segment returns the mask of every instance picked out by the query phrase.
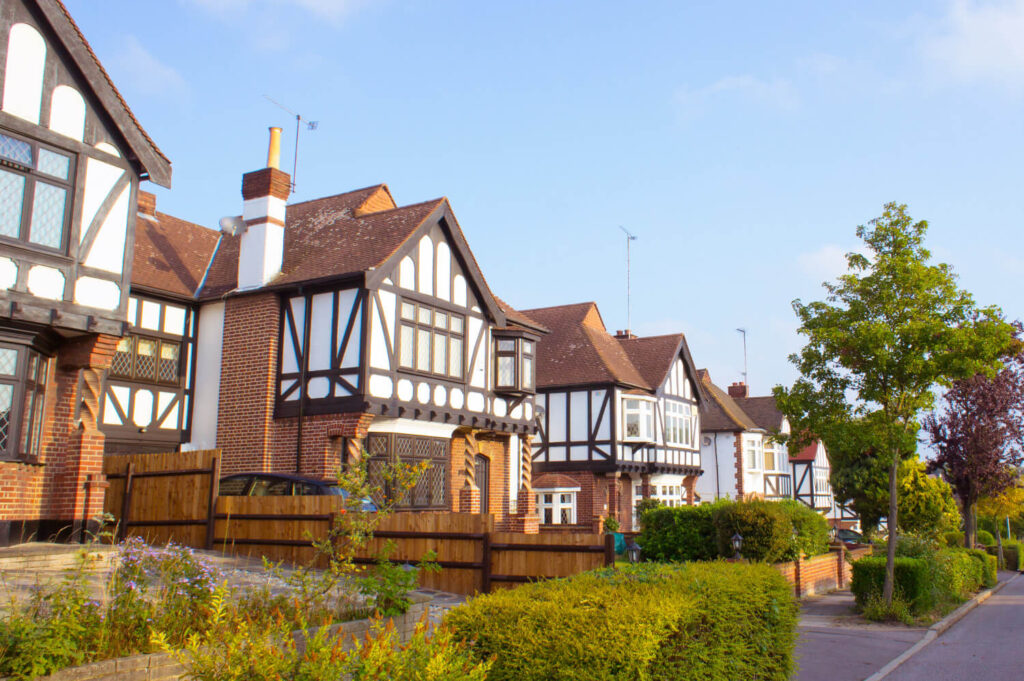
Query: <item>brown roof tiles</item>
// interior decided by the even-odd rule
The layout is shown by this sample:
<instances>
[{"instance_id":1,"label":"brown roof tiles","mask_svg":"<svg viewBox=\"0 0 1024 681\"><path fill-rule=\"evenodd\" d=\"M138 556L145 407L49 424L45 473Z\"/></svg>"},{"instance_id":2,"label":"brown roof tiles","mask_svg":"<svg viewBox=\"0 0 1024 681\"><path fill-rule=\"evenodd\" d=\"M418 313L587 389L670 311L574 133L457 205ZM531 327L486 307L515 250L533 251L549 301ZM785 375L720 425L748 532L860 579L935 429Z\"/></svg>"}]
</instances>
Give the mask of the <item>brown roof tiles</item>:
<instances>
[{"instance_id":1,"label":"brown roof tiles","mask_svg":"<svg viewBox=\"0 0 1024 681\"><path fill-rule=\"evenodd\" d=\"M139 216L136 229L131 282L133 286L138 286L182 297L191 298L201 282L216 247L220 234L216 231L161 213L157 213L152 217Z\"/></svg>"}]
</instances>

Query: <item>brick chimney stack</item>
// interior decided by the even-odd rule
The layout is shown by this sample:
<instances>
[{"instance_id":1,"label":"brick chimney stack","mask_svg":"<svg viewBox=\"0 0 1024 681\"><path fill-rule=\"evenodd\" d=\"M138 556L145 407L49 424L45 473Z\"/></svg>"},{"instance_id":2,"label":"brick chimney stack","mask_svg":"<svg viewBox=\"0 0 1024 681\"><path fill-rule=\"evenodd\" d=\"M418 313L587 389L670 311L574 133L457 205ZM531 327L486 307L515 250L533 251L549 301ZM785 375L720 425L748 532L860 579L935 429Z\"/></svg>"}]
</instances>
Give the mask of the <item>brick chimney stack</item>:
<instances>
[{"instance_id":1,"label":"brick chimney stack","mask_svg":"<svg viewBox=\"0 0 1024 681\"><path fill-rule=\"evenodd\" d=\"M264 286L282 270L286 203L291 187L291 177L279 169L280 143L281 128L270 128L270 141L266 168L243 175L242 187L244 231L241 236L238 269L238 286L243 289Z\"/></svg>"},{"instance_id":2,"label":"brick chimney stack","mask_svg":"<svg viewBox=\"0 0 1024 681\"><path fill-rule=\"evenodd\" d=\"M635 339L638 337L630 331L632 330L627 329L625 330L617 330L615 334L616 339L626 340L631 339Z\"/></svg>"},{"instance_id":3,"label":"brick chimney stack","mask_svg":"<svg viewBox=\"0 0 1024 681\"><path fill-rule=\"evenodd\" d=\"M151 220L156 220L156 196L152 193L139 190L137 194L137 215Z\"/></svg>"},{"instance_id":4,"label":"brick chimney stack","mask_svg":"<svg viewBox=\"0 0 1024 681\"><path fill-rule=\"evenodd\" d=\"M744 398L748 397L748 386L743 382L733 382L728 388L728 395L733 398Z\"/></svg>"}]
</instances>

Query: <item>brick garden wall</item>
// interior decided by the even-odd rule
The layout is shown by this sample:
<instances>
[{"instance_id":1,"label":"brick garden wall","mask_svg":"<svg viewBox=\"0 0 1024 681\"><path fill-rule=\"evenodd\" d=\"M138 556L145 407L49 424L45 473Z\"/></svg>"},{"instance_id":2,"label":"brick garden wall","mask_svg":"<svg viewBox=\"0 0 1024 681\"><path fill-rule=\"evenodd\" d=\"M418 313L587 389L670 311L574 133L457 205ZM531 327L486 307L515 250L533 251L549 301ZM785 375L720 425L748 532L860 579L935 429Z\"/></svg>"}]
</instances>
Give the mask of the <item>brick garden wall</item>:
<instances>
[{"instance_id":1,"label":"brick garden wall","mask_svg":"<svg viewBox=\"0 0 1024 681\"><path fill-rule=\"evenodd\" d=\"M844 548L840 550L834 549L825 554L795 561L775 564L775 568L793 585L795 594L799 597L824 593L837 589L847 588L852 578L852 569L851 562L871 553L871 547L864 547L848 551Z\"/></svg>"}]
</instances>

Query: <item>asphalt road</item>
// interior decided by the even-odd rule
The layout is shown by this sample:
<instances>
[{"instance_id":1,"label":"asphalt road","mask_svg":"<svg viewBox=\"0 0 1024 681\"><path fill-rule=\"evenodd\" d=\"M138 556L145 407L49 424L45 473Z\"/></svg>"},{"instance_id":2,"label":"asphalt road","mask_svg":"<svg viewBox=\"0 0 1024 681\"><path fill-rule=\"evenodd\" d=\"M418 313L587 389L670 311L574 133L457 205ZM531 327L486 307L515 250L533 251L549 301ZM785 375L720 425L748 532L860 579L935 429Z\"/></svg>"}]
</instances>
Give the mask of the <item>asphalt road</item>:
<instances>
[{"instance_id":1,"label":"asphalt road","mask_svg":"<svg viewBox=\"0 0 1024 681\"><path fill-rule=\"evenodd\" d=\"M957 681L968 680L989 681L1019 679L1024 678L1024 577L1018 575L997 593L968 614L939 637L887 676L885 681Z\"/></svg>"}]
</instances>

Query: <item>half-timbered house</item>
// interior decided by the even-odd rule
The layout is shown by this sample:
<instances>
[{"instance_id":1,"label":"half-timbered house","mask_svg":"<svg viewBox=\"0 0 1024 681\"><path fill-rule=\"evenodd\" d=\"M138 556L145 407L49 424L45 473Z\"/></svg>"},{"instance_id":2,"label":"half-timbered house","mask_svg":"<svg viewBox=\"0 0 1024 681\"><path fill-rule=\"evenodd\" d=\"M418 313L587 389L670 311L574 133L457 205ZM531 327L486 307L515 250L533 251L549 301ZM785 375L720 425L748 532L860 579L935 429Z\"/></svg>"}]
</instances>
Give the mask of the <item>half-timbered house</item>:
<instances>
[{"instance_id":1,"label":"half-timbered house","mask_svg":"<svg viewBox=\"0 0 1024 681\"><path fill-rule=\"evenodd\" d=\"M5 0L0 7L0 288L0 544L30 536L73 535L102 508L102 455L105 436L98 426L104 374L124 333L131 303L129 295L138 186L144 179L169 187L171 165L142 128L59 0Z\"/></svg>"},{"instance_id":2,"label":"half-timbered house","mask_svg":"<svg viewBox=\"0 0 1024 681\"><path fill-rule=\"evenodd\" d=\"M745 498L786 499L793 498L792 474L786 445L773 436L789 434L789 422L778 409L772 396L750 397L745 383L733 383L726 392L713 383L707 371L700 370L701 381L708 398L702 406L701 450L705 473L697 482L697 490L702 502L720 499L741 499Z\"/></svg>"},{"instance_id":3,"label":"half-timbered house","mask_svg":"<svg viewBox=\"0 0 1024 681\"><path fill-rule=\"evenodd\" d=\"M851 509L835 498L830 482L831 466L828 453L823 442L817 439L789 458L793 474L794 498L825 515L831 525L848 529L861 527L859 516Z\"/></svg>"},{"instance_id":4,"label":"half-timbered house","mask_svg":"<svg viewBox=\"0 0 1024 681\"><path fill-rule=\"evenodd\" d=\"M627 332L609 335L594 302L524 311L526 315L551 330L538 347L538 441L534 453L534 487L541 524L547 530L600 527L603 518L615 518L625 530L633 527L634 506L642 499L655 498L669 505L693 503L695 482L701 471L701 457L697 441L700 428L699 406L704 399L683 334L639 338Z\"/></svg>"},{"instance_id":5,"label":"half-timbered house","mask_svg":"<svg viewBox=\"0 0 1024 681\"><path fill-rule=\"evenodd\" d=\"M399 207L384 184L286 206L291 179L279 169L272 150L267 168L243 176L243 216L229 221L211 248L207 235L194 237L212 256L207 267L184 267L195 286L191 304L173 296L166 283L139 289L131 335L116 358L131 375L112 382L108 394L113 429L149 429L152 439L179 432L186 448L221 448L223 471L287 471L326 477L357 457L368 456L371 476L382 461L426 462L427 472L403 502L409 508L493 513L501 527L524 530L536 525L529 489L535 406L536 345L545 329L493 296L446 198ZM138 409L137 391L147 391L139 421L125 409L126 400ZM163 215L151 231L156 242ZM187 361L190 346L195 348L194 364Z\"/></svg>"}]
</instances>

